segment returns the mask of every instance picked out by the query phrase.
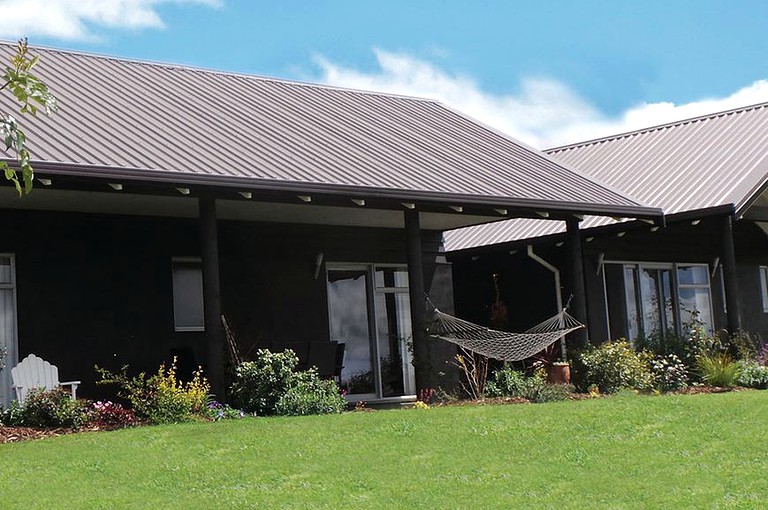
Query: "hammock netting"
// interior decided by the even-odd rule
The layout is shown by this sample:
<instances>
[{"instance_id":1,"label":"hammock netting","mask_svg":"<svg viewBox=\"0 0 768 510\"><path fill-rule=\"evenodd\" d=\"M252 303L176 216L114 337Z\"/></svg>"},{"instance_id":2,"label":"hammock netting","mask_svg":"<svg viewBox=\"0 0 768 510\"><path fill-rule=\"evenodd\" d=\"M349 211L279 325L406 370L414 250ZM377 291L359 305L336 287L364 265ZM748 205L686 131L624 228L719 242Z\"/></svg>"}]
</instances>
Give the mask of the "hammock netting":
<instances>
[{"instance_id":1,"label":"hammock netting","mask_svg":"<svg viewBox=\"0 0 768 510\"><path fill-rule=\"evenodd\" d=\"M522 333L516 333L495 330L466 321L442 312L435 307L435 317L433 323L428 329L429 334L490 358L506 361L520 361L528 358L538 353L559 339L572 332L585 326L567 313L565 309L556 315Z\"/></svg>"}]
</instances>

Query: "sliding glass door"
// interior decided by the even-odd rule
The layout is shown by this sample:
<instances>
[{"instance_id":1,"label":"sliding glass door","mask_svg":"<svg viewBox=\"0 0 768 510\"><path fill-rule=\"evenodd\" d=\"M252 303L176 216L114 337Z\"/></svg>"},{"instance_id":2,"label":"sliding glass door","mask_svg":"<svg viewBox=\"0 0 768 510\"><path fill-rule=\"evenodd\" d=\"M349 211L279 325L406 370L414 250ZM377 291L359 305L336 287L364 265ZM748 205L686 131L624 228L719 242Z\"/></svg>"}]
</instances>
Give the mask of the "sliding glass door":
<instances>
[{"instance_id":1,"label":"sliding glass door","mask_svg":"<svg viewBox=\"0 0 768 510\"><path fill-rule=\"evenodd\" d=\"M341 386L352 400L360 400L411 395L415 392L414 375L410 345L412 333L406 268L397 266L378 266L367 264L329 264L327 270L328 302L331 340L345 344L345 353L341 378Z\"/></svg>"}]
</instances>

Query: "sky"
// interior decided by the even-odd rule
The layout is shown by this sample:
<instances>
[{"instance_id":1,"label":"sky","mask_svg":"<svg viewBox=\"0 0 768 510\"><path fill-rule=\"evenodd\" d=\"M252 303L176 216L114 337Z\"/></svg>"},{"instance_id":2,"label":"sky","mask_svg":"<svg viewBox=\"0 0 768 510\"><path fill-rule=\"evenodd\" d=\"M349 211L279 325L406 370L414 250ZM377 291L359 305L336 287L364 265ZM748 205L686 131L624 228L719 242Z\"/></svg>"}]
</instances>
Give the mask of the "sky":
<instances>
[{"instance_id":1,"label":"sky","mask_svg":"<svg viewBox=\"0 0 768 510\"><path fill-rule=\"evenodd\" d=\"M595 138L760 102L768 101L768 0L537 0L113 0L0 0L0 39L13 40L27 36L31 44L136 59L189 65L198 67L437 99L536 148L546 148Z\"/></svg>"}]
</instances>

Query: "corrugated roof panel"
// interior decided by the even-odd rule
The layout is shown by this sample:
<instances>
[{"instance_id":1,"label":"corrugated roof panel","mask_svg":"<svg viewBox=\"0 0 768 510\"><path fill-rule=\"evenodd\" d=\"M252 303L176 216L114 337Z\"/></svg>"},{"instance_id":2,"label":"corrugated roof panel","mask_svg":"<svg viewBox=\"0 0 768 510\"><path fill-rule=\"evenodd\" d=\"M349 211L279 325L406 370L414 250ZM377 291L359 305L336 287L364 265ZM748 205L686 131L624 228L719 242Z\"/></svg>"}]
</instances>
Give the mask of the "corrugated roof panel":
<instances>
[{"instance_id":1,"label":"corrugated roof panel","mask_svg":"<svg viewBox=\"0 0 768 510\"><path fill-rule=\"evenodd\" d=\"M768 181L768 102L756 105L681 121L605 138L548 150L550 155L611 187L652 206L662 208L666 215L732 204L739 214ZM565 231L562 222L514 219L487 225L459 229L445 233L446 250L451 251L543 236ZM587 217L581 227L587 228L612 222L604 218Z\"/></svg>"},{"instance_id":2,"label":"corrugated roof panel","mask_svg":"<svg viewBox=\"0 0 768 510\"><path fill-rule=\"evenodd\" d=\"M394 96L248 76L35 48L42 60L35 70L56 94L62 107L54 117L24 118L34 162L73 165L77 168L96 168L141 177L171 172L178 178L201 176L216 178L218 182L246 180L254 187L288 183L352 187L360 190L423 193L436 200L477 199L478 203L494 203L603 213L621 210L628 214L653 215L655 211L572 170L566 165L503 135L432 100ZM0 42L0 59L8 58L15 46ZM11 107L10 98L0 97L1 108Z\"/></svg>"}]
</instances>

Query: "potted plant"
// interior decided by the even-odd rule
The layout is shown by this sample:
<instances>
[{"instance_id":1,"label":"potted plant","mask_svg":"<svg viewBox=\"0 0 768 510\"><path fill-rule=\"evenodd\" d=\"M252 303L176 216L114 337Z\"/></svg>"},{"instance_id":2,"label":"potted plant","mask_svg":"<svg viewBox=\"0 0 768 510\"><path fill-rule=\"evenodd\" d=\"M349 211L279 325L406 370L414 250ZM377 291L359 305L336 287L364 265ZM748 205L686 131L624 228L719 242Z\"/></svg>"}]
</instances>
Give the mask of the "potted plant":
<instances>
[{"instance_id":1,"label":"potted plant","mask_svg":"<svg viewBox=\"0 0 768 510\"><path fill-rule=\"evenodd\" d=\"M547 381L552 384L570 384L570 363L561 355L560 342L555 342L540 352L536 357L536 363L540 364L546 371L547 375Z\"/></svg>"}]
</instances>

